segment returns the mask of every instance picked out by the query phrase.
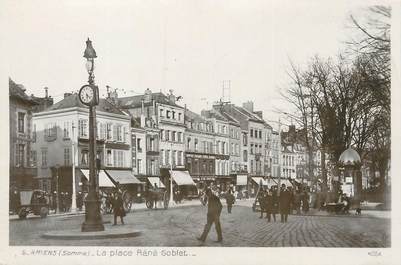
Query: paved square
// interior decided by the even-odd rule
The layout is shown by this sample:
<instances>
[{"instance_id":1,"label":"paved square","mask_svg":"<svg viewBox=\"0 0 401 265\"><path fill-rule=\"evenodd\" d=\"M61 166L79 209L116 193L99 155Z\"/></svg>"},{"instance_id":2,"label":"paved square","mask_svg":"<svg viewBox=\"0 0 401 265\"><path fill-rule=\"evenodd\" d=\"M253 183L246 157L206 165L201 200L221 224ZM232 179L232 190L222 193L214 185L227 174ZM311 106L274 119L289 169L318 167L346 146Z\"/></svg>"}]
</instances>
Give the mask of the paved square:
<instances>
[{"instance_id":1,"label":"paved square","mask_svg":"<svg viewBox=\"0 0 401 265\"><path fill-rule=\"evenodd\" d=\"M234 206L232 214L228 214L225 207L222 211L221 220L224 238L223 243L215 243L216 234L213 226L206 241L203 245L195 239L202 232L206 219L206 206L185 206L177 208L171 208L167 210L145 210L129 213L125 219L127 227L143 232L140 236L133 238L98 240L51 240L40 237L43 233L54 230L79 228L83 220L84 216L50 217L43 219L38 219L10 221L10 245L43 245L66 246L72 245L83 246L178 246L183 247L187 246L238 247L390 247L390 219L352 216L300 216L290 215L287 223L274 222L268 223L266 219L259 219L259 213L254 213L249 207L239 206ZM106 221L112 221L112 215L107 215L102 218ZM106 224L106 229L114 229L110 224ZM279 214L276 218L279 222Z\"/></svg>"}]
</instances>

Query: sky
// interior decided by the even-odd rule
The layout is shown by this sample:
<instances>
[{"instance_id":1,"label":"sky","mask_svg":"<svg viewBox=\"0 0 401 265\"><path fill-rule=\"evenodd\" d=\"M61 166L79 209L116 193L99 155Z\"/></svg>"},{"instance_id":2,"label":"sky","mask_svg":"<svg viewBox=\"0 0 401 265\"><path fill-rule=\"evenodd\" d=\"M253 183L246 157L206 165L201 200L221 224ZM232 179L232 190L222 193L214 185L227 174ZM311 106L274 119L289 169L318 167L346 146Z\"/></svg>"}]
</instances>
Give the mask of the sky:
<instances>
[{"instance_id":1,"label":"sky","mask_svg":"<svg viewBox=\"0 0 401 265\"><path fill-rule=\"evenodd\" d=\"M289 83L287 72L290 60L302 66L315 54L325 57L334 57L345 47L344 43L351 34L349 19L350 14L358 16L369 1L337 1L315 0L300 1L278 0L255 1L189 0L163 1L3 1L0 5L0 22L6 31L1 47L5 53L9 76L16 82L25 85L27 93L44 97L44 87L48 87L50 95L57 101L61 100L65 92L77 91L88 80L83 55L86 38L91 39L98 56L95 62L95 82L99 87L102 95L106 95L106 85L118 90L119 96L139 95L149 88L154 92L174 90L174 94L184 97L179 103L196 112L209 107L223 96L223 80L230 80L230 90L225 90L225 99L239 105L250 100L254 102L255 110L262 110L266 120L276 120L282 115L274 111L278 109L291 113L291 107L281 97L279 92L285 90Z\"/></svg>"}]
</instances>

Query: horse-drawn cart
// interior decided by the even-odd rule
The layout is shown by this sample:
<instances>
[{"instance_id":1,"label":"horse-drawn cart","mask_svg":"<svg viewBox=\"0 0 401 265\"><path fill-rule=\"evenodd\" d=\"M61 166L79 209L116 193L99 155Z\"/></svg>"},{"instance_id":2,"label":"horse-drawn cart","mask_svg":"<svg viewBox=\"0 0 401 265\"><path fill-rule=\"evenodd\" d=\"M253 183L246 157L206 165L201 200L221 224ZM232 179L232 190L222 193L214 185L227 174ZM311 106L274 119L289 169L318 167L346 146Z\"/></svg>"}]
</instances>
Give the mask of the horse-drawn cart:
<instances>
[{"instance_id":1,"label":"horse-drawn cart","mask_svg":"<svg viewBox=\"0 0 401 265\"><path fill-rule=\"evenodd\" d=\"M168 209L169 201L169 194L166 189L162 188L154 188L152 189L148 189L148 190L144 192L144 197L146 206L148 209L157 208L157 204L158 202L162 202L163 203L163 207L164 209Z\"/></svg>"}]
</instances>

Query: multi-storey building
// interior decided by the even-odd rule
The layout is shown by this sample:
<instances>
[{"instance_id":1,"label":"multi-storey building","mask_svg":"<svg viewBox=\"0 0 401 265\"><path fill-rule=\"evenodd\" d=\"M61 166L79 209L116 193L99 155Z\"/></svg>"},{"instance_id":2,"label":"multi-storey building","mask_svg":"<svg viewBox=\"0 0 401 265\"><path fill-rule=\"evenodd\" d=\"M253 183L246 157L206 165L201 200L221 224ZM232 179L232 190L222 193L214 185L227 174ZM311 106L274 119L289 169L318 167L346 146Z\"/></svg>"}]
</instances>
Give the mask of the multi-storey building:
<instances>
[{"instance_id":1,"label":"multi-storey building","mask_svg":"<svg viewBox=\"0 0 401 265\"><path fill-rule=\"evenodd\" d=\"M10 147L9 151L10 167L10 177L9 182L11 195L10 196L10 203L15 203L13 199L13 192L23 189L31 189L35 186L33 182L37 174L35 155L35 151L31 149L31 145L35 140L35 136L32 132L32 109L36 107L38 103L24 92L26 91L23 85L17 84L9 78L9 141Z\"/></svg>"},{"instance_id":2,"label":"multi-storey building","mask_svg":"<svg viewBox=\"0 0 401 265\"><path fill-rule=\"evenodd\" d=\"M185 147L186 167L193 178L200 183L208 184L215 179L216 156L214 148L214 144L215 138L213 122L189 110L185 110L185 122L186 126L185 137Z\"/></svg>"},{"instance_id":3,"label":"multi-storey building","mask_svg":"<svg viewBox=\"0 0 401 265\"><path fill-rule=\"evenodd\" d=\"M75 191L83 191L89 176L89 129L88 108L79 101L77 94L66 94L64 99L45 110L33 115L34 133L37 139L32 148L36 153L38 164L38 180L40 188L54 193L58 186L59 192L72 193L72 178L75 177ZM131 172L132 168L130 129L130 117L117 108L107 100L101 98L96 110L96 156L100 163L99 180L99 185L104 182L110 184L110 179L121 184L138 183L138 181Z\"/></svg>"},{"instance_id":4,"label":"multi-storey building","mask_svg":"<svg viewBox=\"0 0 401 265\"><path fill-rule=\"evenodd\" d=\"M167 96L162 93L154 93L148 88L143 95L118 98L116 94L111 97L120 108L127 111L134 118L140 118L140 126L145 129L147 150L146 165L148 176L156 176L159 174L158 170L160 167L160 175L162 178L162 182L167 183L169 178L169 169L184 169L184 154L185 150L184 137L185 128L184 117L184 108L176 104L177 98L172 92ZM155 136L156 131L160 137Z\"/></svg>"},{"instance_id":5,"label":"multi-storey building","mask_svg":"<svg viewBox=\"0 0 401 265\"><path fill-rule=\"evenodd\" d=\"M215 161L215 178L217 185L219 185L221 189L225 190L227 186L231 184L232 178L230 175L230 165L229 142L229 122L227 118L220 114L218 110L212 109L213 110L202 111L202 116L209 120L213 125L215 138L214 141L214 148L216 160Z\"/></svg>"}]
</instances>

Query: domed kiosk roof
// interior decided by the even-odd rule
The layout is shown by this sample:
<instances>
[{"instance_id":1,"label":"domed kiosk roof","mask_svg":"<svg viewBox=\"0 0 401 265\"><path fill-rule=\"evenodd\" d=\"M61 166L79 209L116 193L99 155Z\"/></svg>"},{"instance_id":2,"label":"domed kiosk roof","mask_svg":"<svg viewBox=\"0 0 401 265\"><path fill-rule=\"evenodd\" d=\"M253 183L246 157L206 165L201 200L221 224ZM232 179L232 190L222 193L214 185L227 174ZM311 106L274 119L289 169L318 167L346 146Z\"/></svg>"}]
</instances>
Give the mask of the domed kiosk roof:
<instances>
[{"instance_id":1,"label":"domed kiosk roof","mask_svg":"<svg viewBox=\"0 0 401 265\"><path fill-rule=\"evenodd\" d=\"M345 166L352 166L357 165L361 163L361 159L357 151L356 151L350 147L344 151L340 156L339 161L339 163Z\"/></svg>"}]
</instances>

